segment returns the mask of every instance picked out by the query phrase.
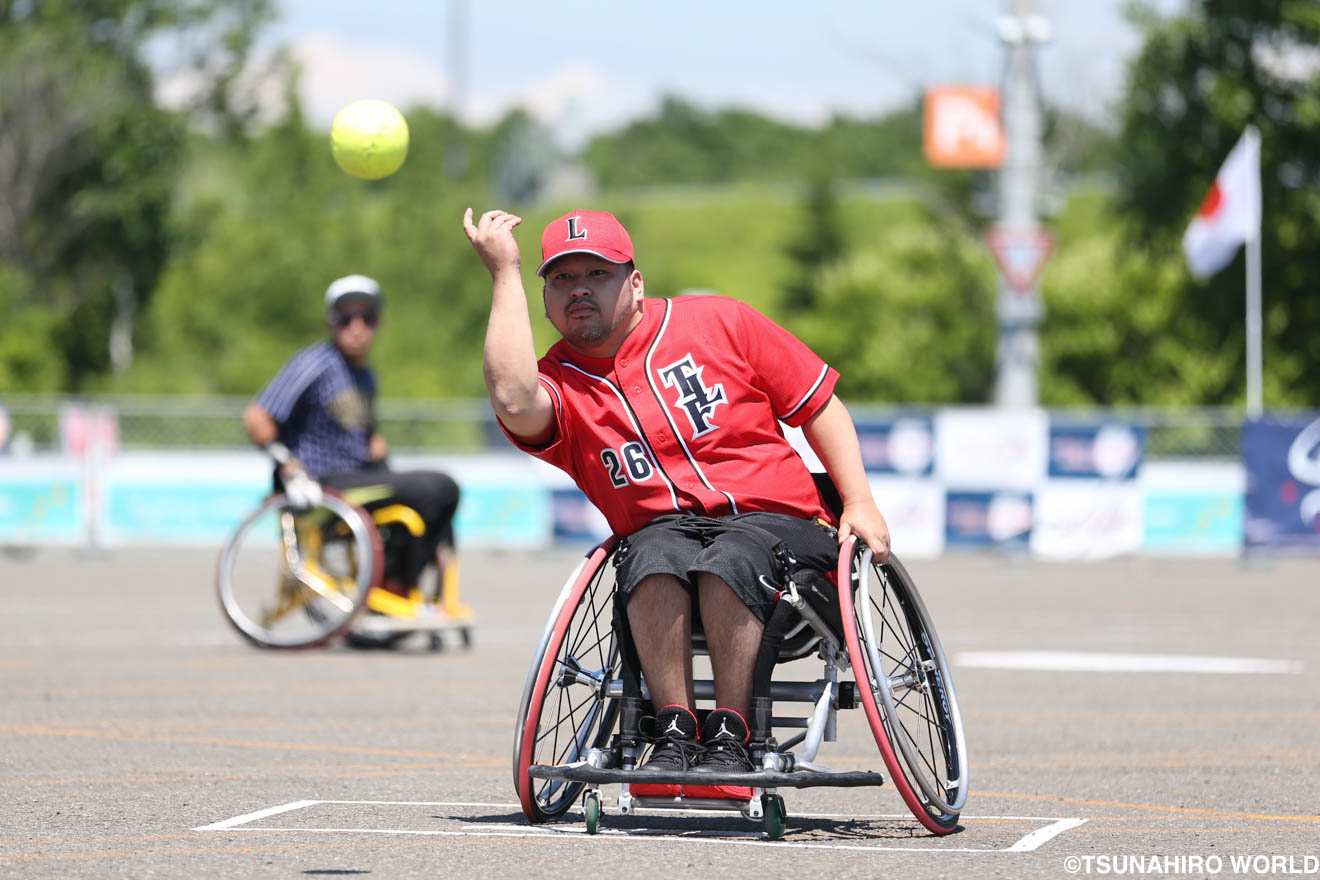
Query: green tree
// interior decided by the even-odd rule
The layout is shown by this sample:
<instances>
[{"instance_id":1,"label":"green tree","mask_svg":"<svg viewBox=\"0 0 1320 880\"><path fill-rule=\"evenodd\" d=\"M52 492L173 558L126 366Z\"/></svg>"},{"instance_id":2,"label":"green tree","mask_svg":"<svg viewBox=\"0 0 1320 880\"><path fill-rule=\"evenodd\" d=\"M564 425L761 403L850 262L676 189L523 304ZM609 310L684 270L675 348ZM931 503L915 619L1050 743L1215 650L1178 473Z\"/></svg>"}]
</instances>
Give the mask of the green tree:
<instances>
[{"instance_id":1,"label":"green tree","mask_svg":"<svg viewBox=\"0 0 1320 880\"><path fill-rule=\"evenodd\" d=\"M386 296L385 319L372 357L387 396L480 396L480 348L489 309L489 280L460 231L459 218L467 205L481 206L472 196L487 174L488 135L478 136L460 129L451 118L420 108L408 108L411 153L400 172L371 183L347 176L332 161L326 132L309 130L290 91L282 120L243 145L197 136L174 220L177 240L145 329L143 354L134 370L114 383L121 390L254 394L298 347L326 338L321 296L332 278L362 272L380 280ZM461 148L473 158L458 177L445 159Z\"/></svg>"},{"instance_id":2,"label":"green tree","mask_svg":"<svg viewBox=\"0 0 1320 880\"><path fill-rule=\"evenodd\" d=\"M1135 405L1140 404L1195 405L1212 398L1215 390L1230 380L1234 365L1212 346L1212 336L1201 322L1181 309L1180 293L1186 281L1180 255L1151 253L1132 248L1124 241L1123 228L1108 198L1100 194L1075 194L1057 229L1059 248L1046 265L1040 284L1046 313L1041 332L1040 396L1047 406Z\"/></svg>"},{"instance_id":3,"label":"green tree","mask_svg":"<svg viewBox=\"0 0 1320 880\"><path fill-rule=\"evenodd\" d=\"M785 248L794 266L793 277L784 285L782 301L784 308L790 312L808 310L815 307L818 301L820 282L823 270L842 259L845 253L846 241L840 225L834 181L824 172L812 176L807 186L802 209L802 220L795 228L793 236Z\"/></svg>"},{"instance_id":4,"label":"green tree","mask_svg":"<svg viewBox=\"0 0 1320 880\"><path fill-rule=\"evenodd\" d=\"M51 356L46 343L51 331L51 319L48 311L32 304L28 289L29 279L21 271L0 262L0 315L4 316L4 332L0 332L0 389L21 389L31 392L50 392L59 390L63 380L61 365Z\"/></svg>"},{"instance_id":5,"label":"green tree","mask_svg":"<svg viewBox=\"0 0 1320 880\"><path fill-rule=\"evenodd\" d=\"M1261 132L1261 177L1264 212L1262 233L1264 357L1266 404L1320 404L1320 333L1320 298L1314 292L1320 270L1320 149L1320 68L1315 47L1320 44L1320 6L1294 0L1199 0L1185 13L1165 18L1138 4L1130 13L1144 34L1144 46L1129 67L1127 92L1121 108L1122 130L1118 139L1119 205L1131 228L1126 248L1155 255L1178 253L1178 241L1225 157L1248 124L1254 124ZM1175 301L1173 312L1190 320L1189 337L1232 365L1232 369L1212 372L1218 381L1201 387L1201 404L1241 401L1244 383L1243 268L1241 255L1227 269L1202 284L1183 277L1166 292Z\"/></svg>"},{"instance_id":6,"label":"green tree","mask_svg":"<svg viewBox=\"0 0 1320 880\"><path fill-rule=\"evenodd\" d=\"M169 251L168 218L188 119L155 105L155 74L145 58L151 41L168 34L185 36L206 30L213 37L183 63L199 75L199 111L211 122L234 118L235 70L240 69L253 32L268 13L268 0L86 0L44 3L0 2L0 166L0 258L23 276L24 300L50 314L49 331L41 341L66 389L80 389L113 366L124 369L131 360L135 323L149 300ZM0 332L6 335L25 332L12 323Z\"/></svg>"},{"instance_id":7,"label":"green tree","mask_svg":"<svg viewBox=\"0 0 1320 880\"><path fill-rule=\"evenodd\" d=\"M978 402L988 400L994 361L993 269L980 241L929 212L923 218L890 227L883 236L823 272L816 308L784 321L840 373L839 394L853 400L916 404Z\"/></svg>"}]
</instances>

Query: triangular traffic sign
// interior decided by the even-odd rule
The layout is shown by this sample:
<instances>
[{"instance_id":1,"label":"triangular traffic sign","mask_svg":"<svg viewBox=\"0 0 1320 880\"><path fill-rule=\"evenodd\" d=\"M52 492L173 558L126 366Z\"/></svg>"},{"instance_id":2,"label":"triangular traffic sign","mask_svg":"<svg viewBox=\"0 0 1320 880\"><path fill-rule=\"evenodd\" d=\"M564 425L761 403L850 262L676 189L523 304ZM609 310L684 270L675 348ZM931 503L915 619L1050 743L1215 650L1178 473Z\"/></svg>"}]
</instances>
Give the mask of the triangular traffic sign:
<instances>
[{"instance_id":1,"label":"triangular traffic sign","mask_svg":"<svg viewBox=\"0 0 1320 880\"><path fill-rule=\"evenodd\" d=\"M1044 229L1011 229L1000 227L994 227L986 232L986 240L994 258L1010 288L1019 293L1026 293L1031 290L1055 244L1053 236Z\"/></svg>"}]
</instances>

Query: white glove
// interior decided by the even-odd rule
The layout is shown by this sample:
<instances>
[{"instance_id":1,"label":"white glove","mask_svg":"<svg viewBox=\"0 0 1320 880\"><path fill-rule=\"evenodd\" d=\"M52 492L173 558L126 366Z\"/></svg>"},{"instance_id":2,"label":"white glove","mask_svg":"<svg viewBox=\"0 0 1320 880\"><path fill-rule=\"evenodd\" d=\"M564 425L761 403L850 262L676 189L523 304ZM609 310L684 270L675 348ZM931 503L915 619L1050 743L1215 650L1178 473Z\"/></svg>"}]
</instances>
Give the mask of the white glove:
<instances>
[{"instance_id":1,"label":"white glove","mask_svg":"<svg viewBox=\"0 0 1320 880\"><path fill-rule=\"evenodd\" d=\"M297 509L305 509L320 505L322 499L322 487L304 471L299 468L284 476L284 493L291 506Z\"/></svg>"}]
</instances>

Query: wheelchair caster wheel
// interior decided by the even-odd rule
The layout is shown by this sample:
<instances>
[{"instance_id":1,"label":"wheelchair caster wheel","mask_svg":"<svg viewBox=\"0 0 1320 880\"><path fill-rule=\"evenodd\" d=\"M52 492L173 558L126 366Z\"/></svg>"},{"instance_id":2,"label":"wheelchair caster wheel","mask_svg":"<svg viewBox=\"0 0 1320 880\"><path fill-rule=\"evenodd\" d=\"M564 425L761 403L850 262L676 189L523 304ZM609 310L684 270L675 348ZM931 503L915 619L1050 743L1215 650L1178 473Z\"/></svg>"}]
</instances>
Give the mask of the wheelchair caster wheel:
<instances>
[{"instance_id":1,"label":"wheelchair caster wheel","mask_svg":"<svg viewBox=\"0 0 1320 880\"><path fill-rule=\"evenodd\" d=\"M763 820L763 827L765 832L770 839L775 840L782 838L786 830L786 823L787 815L785 805L781 796L766 794L762 796Z\"/></svg>"},{"instance_id":2,"label":"wheelchair caster wheel","mask_svg":"<svg viewBox=\"0 0 1320 880\"><path fill-rule=\"evenodd\" d=\"M445 648L444 642L442 636L437 632L429 634L429 649L434 652L442 652Z\"/></svg>"},{"instance_id":3,"label":"wheelchair caster wheel","mask_svg":"<svg viewBox=\"0 0 1320 880\"><path fill-rule=\"evenodd\" d=\"M600 797L598 791L588 791L584 796L583 806L587 833L593 835L598 832L601 809Z\"/></svg>"}]
</instances>

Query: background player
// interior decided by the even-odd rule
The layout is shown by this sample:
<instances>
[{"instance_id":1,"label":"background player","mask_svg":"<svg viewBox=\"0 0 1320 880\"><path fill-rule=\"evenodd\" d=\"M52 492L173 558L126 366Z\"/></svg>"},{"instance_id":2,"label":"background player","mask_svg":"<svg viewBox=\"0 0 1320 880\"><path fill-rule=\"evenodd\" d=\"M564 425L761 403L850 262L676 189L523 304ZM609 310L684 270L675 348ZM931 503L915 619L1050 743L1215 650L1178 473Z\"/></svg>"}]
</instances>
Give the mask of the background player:
<instances>
[{"instance_id":1,"label":"background player","mask_svg":"<svg viewBox=\"0 0 1320 880\"><path fill-rule=\"evenodd\" d=\"M774 597L758 576L787 567L833 568L840 541L855 533L882 561L890 550L887 526L871 495L851 417L832 391L838 375L791 334L739 301L717 296L646 299L629 234L610 213L577 210L552 221L543 232L541 266L545 313L562 337L538 363L521 276L520 252L512 231L522 220L502 211L488 211L474 224L471 208L463 218L464 231L494 280L483 367L490 398L502 427L519 448L568 472L622 538L615 555L621 597L656 713L656 741L646 767L664 769L751 770L746 746L755 656ZM838 488L844 504L837 530L806 466L782 434L779 422L800 426ZM691 629L695 618L706 632L718 705L698 732L692 678Z\"/></svg>"},{"instance_id":2,"label":"background player","mask_svg":"<svg viewBox=\"0 0 1320 880\"><path fill-rule=\"evenodd\" d=\"M449 476L435 471L393 472L386 465L387 442L376 429L374 403L377 382L367 360L381 317L383 298L378 283L363 275L351 275L332 281L325 294L325 315L331 339L297 351L246 409L242 420L253 442L267 449L278 463L277 478L295 503L315 500L296 497L313 481L340 489L358 489L367 510L396 503L411 507L422 517L427 529L419 541L400 529L393 531L387 552L384 587L406 597L441 543L453 548L453 519L459 500L459 488Z\"/></svg>"}]
</instances>

